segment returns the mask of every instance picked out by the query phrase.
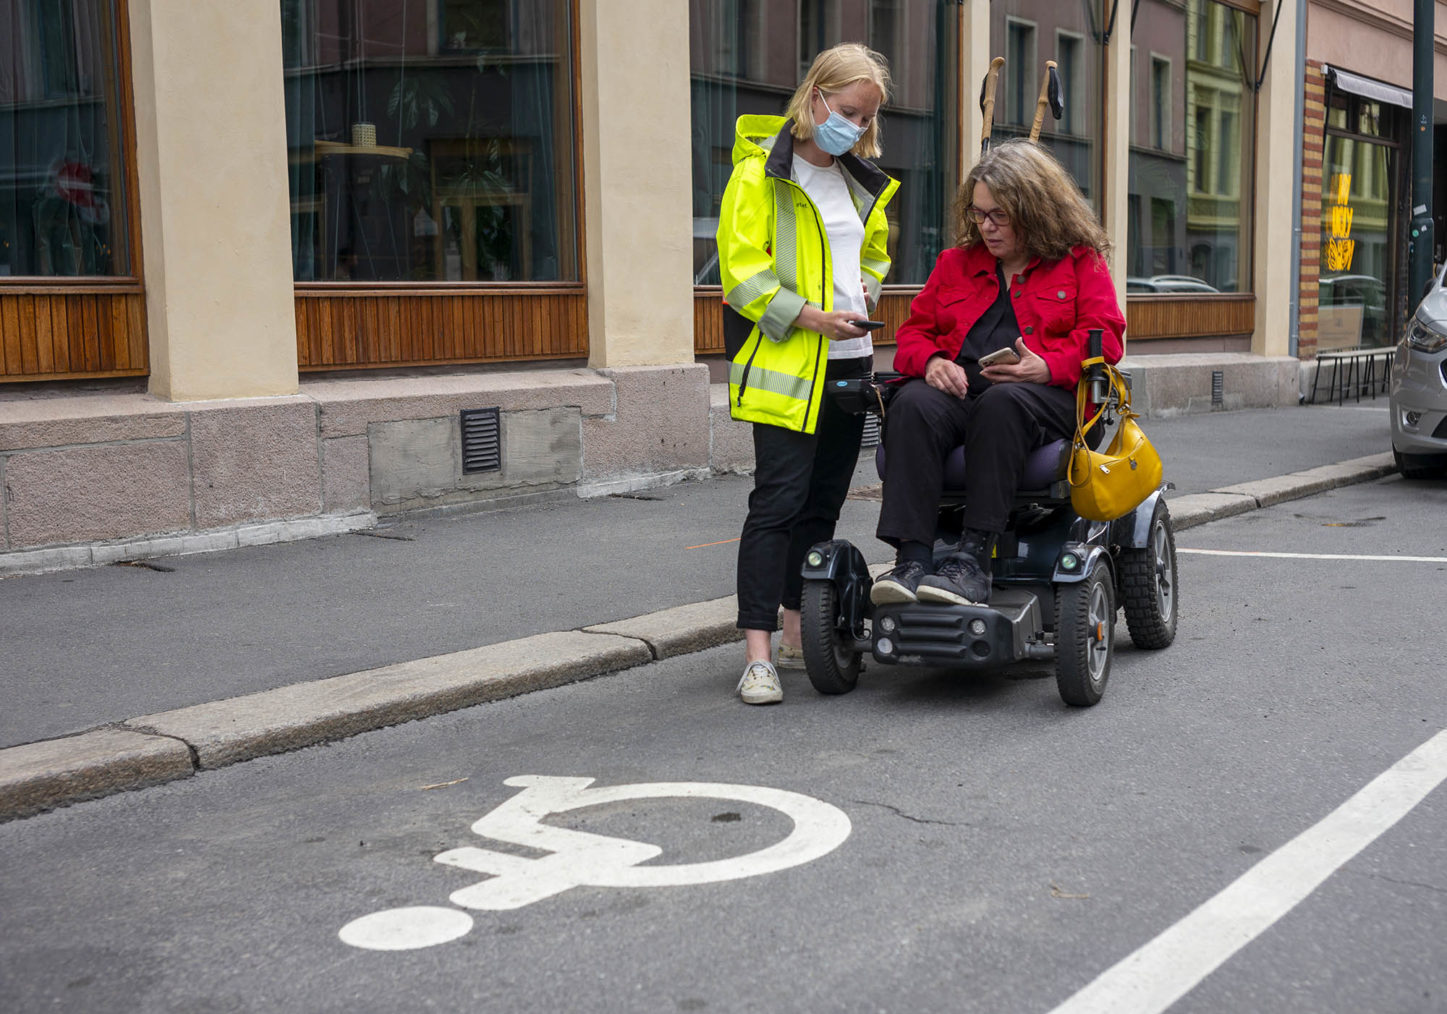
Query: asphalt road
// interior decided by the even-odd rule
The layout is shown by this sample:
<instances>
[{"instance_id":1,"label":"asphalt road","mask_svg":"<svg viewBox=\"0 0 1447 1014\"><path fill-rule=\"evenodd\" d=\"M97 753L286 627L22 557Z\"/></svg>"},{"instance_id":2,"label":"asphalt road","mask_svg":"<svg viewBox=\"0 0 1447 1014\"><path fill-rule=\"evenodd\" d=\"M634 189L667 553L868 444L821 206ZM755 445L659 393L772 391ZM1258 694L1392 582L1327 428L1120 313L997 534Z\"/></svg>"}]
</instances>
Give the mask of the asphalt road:
<instances>
[{"instance_id":1,"label":"asphalt road","mask_svg":"<svg viewBox=\"0 0 1447 1014\"><path fill-rule=\"evenodd\" d=\"M868 668L854 694L824 699L791 674L782 706L747 709L731 695L741 654L735 645L262 760L1 825L0 992L8 1012L42 1011L959 1011L1080 1013L1078 991L1176 926L1189 931L1182 956L1219 958L1170 1010L1299 1012L1430 1011L1447 1007L1447 799L1440 790L1369 828L1364 849L1334 866L1317 826L1367 785L1447 728L1439 658L1447 486L1390 479L1334 491L1182 532L1180 635L1166 652L1134 651L1124 633L1105 700L1087 711L1062 706L1047 667L971 677L924 669ZM805 795L848 818L847 838L808 862L756 876L681 886L570 886L520 907L461 910L448 896L488 877L434 861L444 851L477 845L525 863L548 853L475 835L470 826L522 791L505 781L522 775L593 778L597 786L697 782L764 787ZM791 819L749 798L623 799L549 818L546 824L659 846L661 855L640 867L725 863L791 839ZM1238 877L1264 877L1261 900L1311 863L1326 862L1320 882L1220 955L1227 928L1199 928L1190 914L1214 898L1231 917L1254 907L1225 892ZM415 905L448 914L456 940L387 952L345 943L338 931L364 918ZM1152 988L1181 990L1184 959L1155 971ZM1413 778L1430 778L1436 762L1418 761ZM574 868L617 866L606 854ZM1111 1003L1114 1013L1165 1008Z\"/></svg>"},{"instance_id":2,"label":"asphalt road","mask_svg":"<svg viewBox=\"0 0 1447 1014\"><path fill-rule=\"evenodd\" d=\"M379 531L152 561L152 567L117 566L0 579L0 683L5 689L5 707L0 709L0 748L70 734L142 715L472 648L547 631L575 629L734 593L737 540L753 479L727 476L636 494L477 514L413 515L389 520ZM1385 399L1354 405L1212 413L1149 421L1147 429L1166 461L1175 497L1390 450ZM838 535L856 542L872 563L893 555L874 536L878 499L852 499L844 505ZM859 488L879 483L867 452L855 475Z\"/></svg>"}]
</instances>

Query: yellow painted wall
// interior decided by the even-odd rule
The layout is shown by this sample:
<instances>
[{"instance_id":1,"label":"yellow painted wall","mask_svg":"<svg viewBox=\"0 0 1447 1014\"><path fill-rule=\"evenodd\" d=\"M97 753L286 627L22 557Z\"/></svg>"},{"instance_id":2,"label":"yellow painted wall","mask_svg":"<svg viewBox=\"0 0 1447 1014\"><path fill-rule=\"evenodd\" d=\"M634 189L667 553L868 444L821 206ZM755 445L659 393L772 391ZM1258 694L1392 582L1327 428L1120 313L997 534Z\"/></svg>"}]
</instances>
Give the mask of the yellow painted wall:
<instances>
[{"instance_id":1,"label":"yellow painted wall","mask_svg":"<svg viewBox=\"0 0 1447 1014\"><path fill-rule=\"evenodd\" d=\"M581 88L590 363L595 368L693 362L691 130L688 5L674 0L585 0L581 5Z\"/></svg>"},{"instance_id":2,"label":"yellow painted wall","mask_svg":"<svg viewBox=\"0 0 1447 1014\"><path fill-rule=\"evenodd\" d=\"M1272 54L1257 101L1253 289L1256 297L1255 328L1252 338L1252 353L1265 356L1289 356L1293 303L1292 270L1299 248L1293 232L1295 206L1294 185L1300 171L1296 148L1295 97L1301 72L1301 60L1292 58L1297 29L1297 8L1292 2L1282 7ZM1269 38L1270 28L1263 8L1261 33Z\"/></svg>"},{"instance_id":3,"label":"yellow painted wall","mask_svg":"<svg viewBox=\"0 0 1447 1014\"><path fill-rule=\"evenodd\" d=\"M193 0L132 0L129 4L143 251L153 395L175 401L291 394L298 391L279 4L274 0L232 0L198 3Z\"/></svg>"}]
</instances>

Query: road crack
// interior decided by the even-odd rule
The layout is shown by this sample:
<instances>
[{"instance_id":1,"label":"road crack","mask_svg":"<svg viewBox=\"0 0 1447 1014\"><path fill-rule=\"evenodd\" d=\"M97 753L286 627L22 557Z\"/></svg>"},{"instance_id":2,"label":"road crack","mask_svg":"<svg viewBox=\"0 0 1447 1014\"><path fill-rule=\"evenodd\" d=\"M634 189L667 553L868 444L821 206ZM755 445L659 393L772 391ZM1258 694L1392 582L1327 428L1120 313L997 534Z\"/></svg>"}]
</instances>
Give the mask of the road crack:
<instances>
[{"instance_id":1,"label":"road crack","mask_svg":"<svg viewBox=\"0 0 1447 1014\"><path fill-rule=\"evenodd\" d=\"M879 807L887 810L904 819L918 824L954 827L969 827L968 822L962 822L930 819L917 817L907 813L895 806L885 803L861 800L852 801L858 805Z\"/></svg>"}]
</instances>

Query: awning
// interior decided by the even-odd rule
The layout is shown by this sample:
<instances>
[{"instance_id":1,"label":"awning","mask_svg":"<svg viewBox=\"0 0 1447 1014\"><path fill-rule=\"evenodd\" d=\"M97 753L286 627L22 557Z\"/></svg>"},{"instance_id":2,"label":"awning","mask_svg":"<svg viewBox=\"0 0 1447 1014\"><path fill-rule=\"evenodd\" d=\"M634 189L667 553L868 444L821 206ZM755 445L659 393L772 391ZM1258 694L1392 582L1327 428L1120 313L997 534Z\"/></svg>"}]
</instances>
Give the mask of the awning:
<instances>
[{"instance_id":1,"label":"awning","mask_svg":"<svg viewBox=\"0 0 1447 1014\"><path fill-rule=\"evenodd\" d=\"M1339 90L1370 99L1403 107L1409 109L1413 109L1413 94L1411 90L1402 88L1377 80L1328 66L1324 68L1327 79Z\"/></svg>"}]
</instances>

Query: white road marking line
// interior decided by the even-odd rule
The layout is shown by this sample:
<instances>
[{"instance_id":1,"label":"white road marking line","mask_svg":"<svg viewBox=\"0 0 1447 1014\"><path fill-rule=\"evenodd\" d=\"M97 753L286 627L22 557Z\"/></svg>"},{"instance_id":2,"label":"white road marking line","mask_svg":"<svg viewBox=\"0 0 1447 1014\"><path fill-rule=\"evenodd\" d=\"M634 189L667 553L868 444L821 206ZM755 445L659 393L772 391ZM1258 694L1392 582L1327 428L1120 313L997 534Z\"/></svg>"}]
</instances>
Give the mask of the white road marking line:
<instances>
[{"instance_id":1,"label":"white road marking line","mask_svg":"<svg viewBox=\"0 0 1447 1014\"><path fill-rule=\"evenodd\" d=\"M1237 880L1159 936L1111 968L1058 1007L1051 1014L1159 1014L1314 891L1328 877L1395 824L1447 778L1447 733L1444 729L1379 776L1324 819L1255 865Z\"/></svg>"},{"instance_id":2,"label":"white road marking line","mask_svg":"<svg viewBox=\"0 0 1447 1014\"><path fill-rule=\"evenodd\" d=\"M1447 557L1388 555L1307 554L1303 553L1255 551L1236 551L1182 548L1178 546L1177 553L1182 554L1299 559L1381 562L1406 562L1447 563Z\"/></svg>"}]
</instances>

